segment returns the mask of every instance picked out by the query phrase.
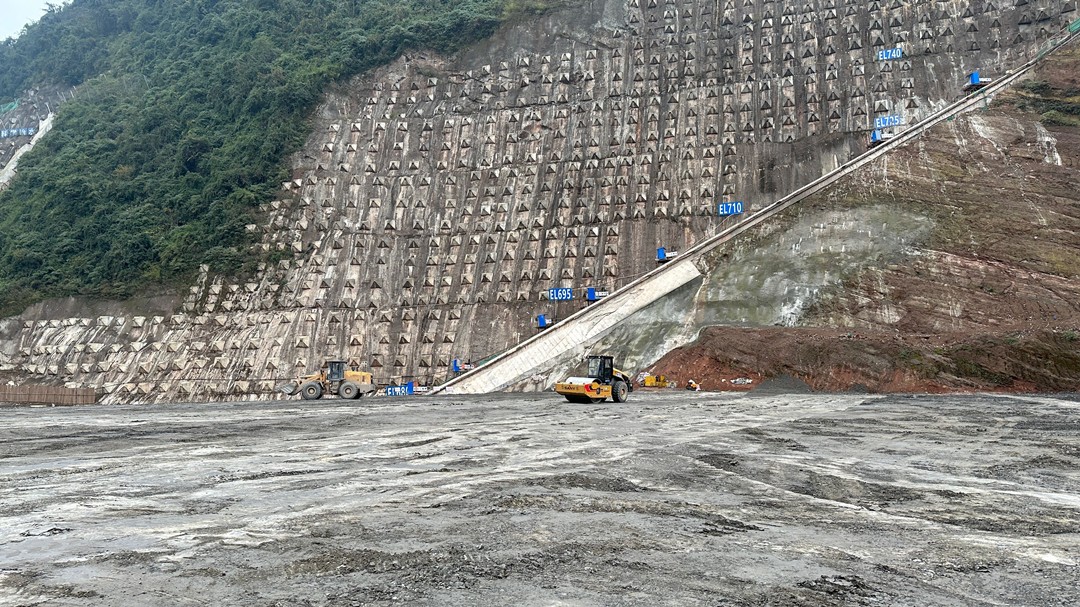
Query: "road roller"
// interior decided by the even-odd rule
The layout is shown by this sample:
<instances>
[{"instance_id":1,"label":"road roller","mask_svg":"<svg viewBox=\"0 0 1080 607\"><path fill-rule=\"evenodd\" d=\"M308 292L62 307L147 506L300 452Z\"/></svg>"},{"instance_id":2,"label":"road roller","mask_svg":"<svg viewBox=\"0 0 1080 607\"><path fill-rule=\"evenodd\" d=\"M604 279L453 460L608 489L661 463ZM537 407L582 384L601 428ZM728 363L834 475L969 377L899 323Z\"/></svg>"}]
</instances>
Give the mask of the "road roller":
<instances>
[{"instance_id":1,"label":"road roller","mask_svg":"<svg viewBox=\"0 0 1080 607\"><path fill-rule=\"evenodd\" d=\"M609 398L618 403L625 402L633 388L630 377L625 373L615 368L612 356L593 355L587 357L587 372L585 376L568 378L564 381L556 384L555 391L565 397L570 403L597 403Z\"/></svg>"}]
</instances>

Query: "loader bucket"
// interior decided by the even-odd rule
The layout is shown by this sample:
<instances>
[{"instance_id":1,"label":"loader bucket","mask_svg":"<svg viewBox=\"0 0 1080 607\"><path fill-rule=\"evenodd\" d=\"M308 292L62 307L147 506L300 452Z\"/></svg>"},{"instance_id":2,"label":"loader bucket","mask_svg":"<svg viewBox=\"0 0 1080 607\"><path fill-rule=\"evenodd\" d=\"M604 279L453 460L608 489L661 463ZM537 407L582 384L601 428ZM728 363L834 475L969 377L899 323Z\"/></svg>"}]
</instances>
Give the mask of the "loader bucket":
<instances>
[{"instance_id":1,"label":"loader bucket","mask_svg":"<svg viewBox=\"0 0 1080 607\"><path fill-rule=\"evenodd\" d=\"M288 396L291 396L297 393L298 389L298 385L294 382L287 382L278 385L275 389L276 392L281 392Z\"/></svg>"}]
</instances>

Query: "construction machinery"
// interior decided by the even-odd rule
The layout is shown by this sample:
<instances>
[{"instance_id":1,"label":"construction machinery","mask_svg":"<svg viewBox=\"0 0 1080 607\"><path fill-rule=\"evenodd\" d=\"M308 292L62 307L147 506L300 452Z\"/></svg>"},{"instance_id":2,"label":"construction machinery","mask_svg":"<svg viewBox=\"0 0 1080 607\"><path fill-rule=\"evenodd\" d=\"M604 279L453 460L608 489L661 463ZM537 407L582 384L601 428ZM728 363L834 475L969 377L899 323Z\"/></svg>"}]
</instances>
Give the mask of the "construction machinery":
<instances>
[{"instance_id":1,"label":"construction machinery","mask_svg":"<svg viewBox=\"0 0 1080 607\"><path fill-rule=\"evenodd\" d=\"M592 355L587 357L588 369L587 374L583 377L571 377L562 382L556 384L555 391L563 396L569 401L575 403L597 403L609 398L618 403L625 402L633 387L629 375L615 368L613 364L613 357L607 356Z\"/></svg>"},{"instance_id":2,"label":"construction machinery","mask_svg":"<svg viewBox=\"0 0 1080 607\"><path fill-rule=\"evenodd\" d=\"M668 378L664 375L650 375L645 376L642 381L642 385L645 387L653 387L664 388L668 387Z\"/></svg>"},{"instance_id":3,"label":"construction machinery","mask_svg":"<svg viewBox=\"0 0 1080 607\"><path fill-rule=\"evenodd\" d=\"M375 393L376 389L371 373L348 368L345 360L328 360L319 372L300 377L279 386L278 390L288 395L293 395L299 393L304 400L317 400L328 394L336 395L344 399L355 399L365 394Z\"/></svg>"}]
</instances>

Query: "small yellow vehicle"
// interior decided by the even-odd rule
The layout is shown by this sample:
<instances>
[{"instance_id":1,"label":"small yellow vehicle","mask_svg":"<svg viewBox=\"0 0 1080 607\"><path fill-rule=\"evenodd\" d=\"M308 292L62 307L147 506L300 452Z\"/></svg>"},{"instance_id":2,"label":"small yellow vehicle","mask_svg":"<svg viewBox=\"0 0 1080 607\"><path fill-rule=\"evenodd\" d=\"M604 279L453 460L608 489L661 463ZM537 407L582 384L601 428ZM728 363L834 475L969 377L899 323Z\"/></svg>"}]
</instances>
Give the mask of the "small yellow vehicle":
<instances>
[{"instance_id":1,"label":"small yellow vehicle","mask_svg":"<svg viewBox=\"0 0 1080 607\"><path fill-rule=\"evenodd\" d=\"M667 387L669 383L665 375L646 375L642 383L644 387Z\"/></svg>"},{"instance_id":2,"label":"small yellow vehicle","mask_svg":"<svg viewBox=\"0 0 1080 607\"><path fill-rule=\"evenodd\" d=\"M327 360L324 368L318 372L298 378L285 384L278 386L278 390L288 395L299 393L304 400L314 400L322 398L326 394L332 394L337 395L344 399L355 399L365 394L369 394L376 391L371 373L346 368L346 362L341 360Z\"/></svg>"},{"instance_id":3,"label":"small yellow vehicle","mask_svg":"<svg viewBox=\"0 0 1080 607\"><path fill-rule=\"evenodd\" d=\"M627 374L613 367L613 356L593 356L587 357L588 369L586 376L582 377L571 377L562 382L556 384L555 391L565 397L569 402L578 403L597 403L609 398L618 403L625 402L633 388L630 378Z\"/></svg>"}]
</instances>

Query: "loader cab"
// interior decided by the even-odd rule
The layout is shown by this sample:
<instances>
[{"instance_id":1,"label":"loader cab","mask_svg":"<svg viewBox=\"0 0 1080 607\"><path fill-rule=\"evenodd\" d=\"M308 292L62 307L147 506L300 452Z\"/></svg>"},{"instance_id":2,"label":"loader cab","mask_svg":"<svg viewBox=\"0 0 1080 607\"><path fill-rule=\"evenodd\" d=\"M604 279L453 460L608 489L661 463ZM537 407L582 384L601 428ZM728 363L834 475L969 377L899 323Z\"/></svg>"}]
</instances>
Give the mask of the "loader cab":
<instances>
[{"instance_id":1,"label":"loader cab","mask_svg":"<svg viewBox=\"0 0 1080 607\"><path fill-rule=\"evenodd\" d=\"M613 357L609 356L591 356L587 357L588 367L587 377L598 379L602 384L611 384L613 380L614 374Z\"/></svg>"},{"instance_id":2,"label":"loader cab","mask_svg":"<svg viewBox=\"0 0 1080 607\"><path fill-rule=\"evenodd\" d=\"M346 361L338 360L327 361L327 381L332 382L339 382L345 380Z\"/></svg>"}]
</instances>

